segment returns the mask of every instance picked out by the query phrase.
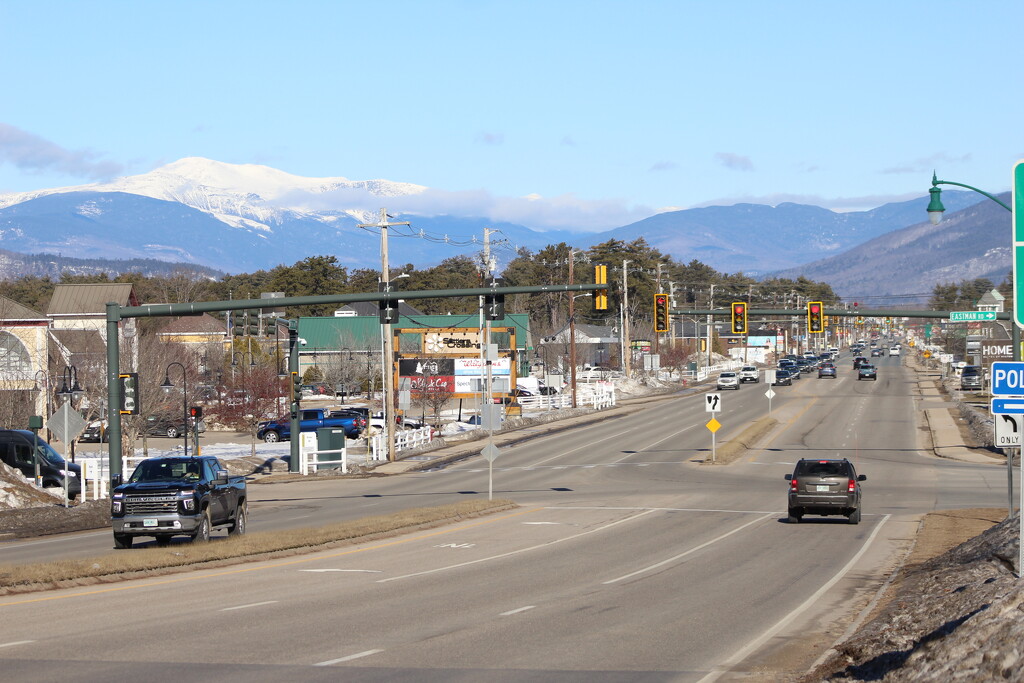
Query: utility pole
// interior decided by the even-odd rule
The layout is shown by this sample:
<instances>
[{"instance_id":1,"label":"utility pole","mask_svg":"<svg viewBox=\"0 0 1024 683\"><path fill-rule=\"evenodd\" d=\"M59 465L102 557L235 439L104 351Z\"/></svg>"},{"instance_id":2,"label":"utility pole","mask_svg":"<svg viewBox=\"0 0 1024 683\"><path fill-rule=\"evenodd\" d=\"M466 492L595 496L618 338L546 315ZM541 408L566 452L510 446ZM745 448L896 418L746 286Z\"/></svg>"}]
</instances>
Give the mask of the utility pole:
<instances>
[{"instance_id":1,"label":"utility pole","mask_svg":"<svg viewBox=\"0 0 1024 683\"><path fill-rule=\"evenodd\" d=\"M652 351L655 356L660 353L660 345L659 343L660 335L656 328L653 332L653 346ZM661 271L662 265L660 262L656 264L656 293L661 293ZM668 324L671 329L671 316L669 316Z\"/></svg>"},{"instance_id":2,"label":"utility pole","mask_svg":"<svg viewBox=\"0 0 1024 683\"><path fill-rule=\"evenodd\" d=\"M622 316L623 320L622 324L623 332L623 366L624 376L628 379L631 375L631 356L629 322L628 311L628 280L627 265L632 261L624 259L622 267L623 279L622 292L623 290Z\"/></svg>"},{"instance_id":3,"label":"utility pole","mask_svg":"<svg viewBox=\"0 0 1024 683\"><path fill-rule=\"evenodd\" d=\"M575 322L574 307L575 295L570 292L570 296L568 312L569 318L570 350L570 373L571 395L571 408L577 408L577 370ZM568 281L569 285L574 284L574 270L575 252L574 248L569 248Z\"/></svg>"},{"instance_id":4,"label":"utility pole","mask_svg":"<svg viewBox=\"0 0 1024 683\"><path fill-rule=\"evenodd\" d=\"M706 318L706 357L708 370L710 373L712 349L712 317L709 313ZM709 310L714 310L714 292L715 284L710 284L709 306Z\"/></svg>"},{"instance_id":5,"label":"utility pole","mask_svg":"<svg viewBox=\"0 0 1024 683\"><path fill-rule=\"evenodd\" d=\"M486 400L486 410L490 416L493 412L493 385L492 362L488 356L491 334L491 323L490 316L484 316L484 297L480 296L480 304L482 328L482 337L480 341L481 353L481 370L487 370L482 380L482 398ZM483 279L489 283L492 270L490 250L490 234L498 230L484 227L484 254L482 268ZM509 391L513 393L517 385L515 377L510 374L509 381L510 385ZM490 437L493 438L494 420L490 418L489 423ZM482 400L480 414L482 421L484 412L484 401Z\"/></svg>"},{"instance_id":6,"label":"utility pole","mask_svg":"<svg viewBox=\"0 0 1024 683\"><path fill-rule=\"evenodd\" d=\"M387 448L387 461L395 461L394 376L394 353L391 323L383 323L382 328L382 340L383 344L382 359L384 386L383 414ZM386 292L390 292L390 283L388 253L388 227L395 225L411 225L407 222L389 223L386 208L381 208L379 222L375 224L361 224L356 227L376 227L381 229L381 256L382 266L381 277L382 289Z\"/></svg>"}]
</instances>

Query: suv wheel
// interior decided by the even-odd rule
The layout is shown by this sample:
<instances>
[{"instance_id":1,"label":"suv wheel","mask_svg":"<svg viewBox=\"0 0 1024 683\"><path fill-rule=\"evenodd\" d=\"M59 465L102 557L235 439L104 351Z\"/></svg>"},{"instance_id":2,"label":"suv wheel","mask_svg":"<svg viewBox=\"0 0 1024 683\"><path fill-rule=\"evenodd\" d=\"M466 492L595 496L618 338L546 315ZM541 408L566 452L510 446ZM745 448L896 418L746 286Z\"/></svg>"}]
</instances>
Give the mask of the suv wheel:
<instances>
[{"instance_id":1,"label":"suv wheel","mask_svg":"<svg viewBox=\"0 0 1024 683\"><path fill-rule=\"evenodd\" d=\"M850 524L858 524L861 520L861 510L858 506L858 508L848 515L848 520Z\"/></svg>"},{"instance_id":2,"label":"suv wheel","mask_svg":"<svg viewBox=\"0 0 1024 683\"><path fill-rule=\"evenodd\" d=\"M802 515L793 510L789 510L788 515L788 523L793 524L800 524L802 517Z\"/></svg>"}]
</instances>

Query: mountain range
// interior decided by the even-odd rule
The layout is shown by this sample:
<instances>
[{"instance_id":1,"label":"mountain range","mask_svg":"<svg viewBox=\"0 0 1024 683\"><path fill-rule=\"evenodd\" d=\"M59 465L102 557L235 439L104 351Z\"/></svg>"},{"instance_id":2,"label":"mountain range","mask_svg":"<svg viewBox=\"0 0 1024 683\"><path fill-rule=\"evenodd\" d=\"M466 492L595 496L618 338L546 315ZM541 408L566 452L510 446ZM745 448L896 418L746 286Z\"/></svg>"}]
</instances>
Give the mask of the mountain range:
<instances>
[{"instance_id":1,"label":"mountain range","mask_svg":"<svg viewBox=\"0 0 1024 683\"><path fill-rule=\"evenodd\" d=\"M380 269L380 230L364 226L378 221L377 207L411 205L429 190L423 186L382 180L354 181L342 177L307 178L260 165L236 165L200 158L186 158L141 175L121 177L112 182L0 195L0 250L0 276L13 277L17 254L50 254L63 259L145 259L192 264L223 272L248 272L296 262L312 255L334 255L343 266ZM545 231L479 216L389 210L391 222L409 221L412 225L389 228L390 263L428 267L456 255L480 252L485 228L500 231L491 238L500 260L508 261L520 247L534 250L562 242L582 249L613 239L629 242L639 238L683 264L695 259L724 272L760 276L772 273L798 273L828 282L842 294L846 287L870 286L890 294L921 291L928 278L969 279L1009 269L1009 251L977 234L974 222L1009 220L988 208L981 197L971 192L944 191L948 219L937 228L923 222L927 197L889 204L867 211L840 213L815 206L797 204L716 206L660 213L631 224L599 232ZM958 212L974 205L974 213L961 216Z\"/></svg>"}]
</instances>

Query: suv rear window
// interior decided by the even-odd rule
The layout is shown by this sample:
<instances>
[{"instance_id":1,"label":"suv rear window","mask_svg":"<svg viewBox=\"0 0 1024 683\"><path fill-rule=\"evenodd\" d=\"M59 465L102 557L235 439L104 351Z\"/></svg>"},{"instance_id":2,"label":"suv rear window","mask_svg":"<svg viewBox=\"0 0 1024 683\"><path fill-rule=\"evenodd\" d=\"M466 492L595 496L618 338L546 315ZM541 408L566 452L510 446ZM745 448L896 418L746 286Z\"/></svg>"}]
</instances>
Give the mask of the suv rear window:
<instances>
[{"instance_id":1,"label":"suv rear window","mask_svg":"<svg viewBox=\"0 0 1024 683\"><path fill-rule=\"evenodd\" d=\"M819 461L800 461L796 467L795 476L799 477L804 476L827 476L850 477L851 473L848 463L837 461L817 462Z\"/></svg>"}]
</instances>

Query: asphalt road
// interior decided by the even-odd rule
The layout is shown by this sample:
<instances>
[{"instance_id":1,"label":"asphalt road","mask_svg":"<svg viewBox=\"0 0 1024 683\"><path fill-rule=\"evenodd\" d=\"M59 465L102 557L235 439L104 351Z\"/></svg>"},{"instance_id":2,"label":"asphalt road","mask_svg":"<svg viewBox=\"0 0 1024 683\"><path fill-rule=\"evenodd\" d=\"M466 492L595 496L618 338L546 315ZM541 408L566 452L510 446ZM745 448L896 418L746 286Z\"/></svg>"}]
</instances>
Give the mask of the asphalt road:
<instances>
[{"instance_id":1,"label":"asphalt road","mask_svg":"<svg viewBox=\"0 0 1024 683\"><path fill-rule=\"evenodd\" d=\"M353 548L276 561L117 584L0 598L0 658L11 681L198 676L219 680L386 680L705 681L736 678L769 666L775 653L813 641L823 651L890 573L897 552L908 547L920 515L934 509L999 505L1005 497L1004 468L940 460L920 452L911 378L896 358L878 359L879 381L860 383L844 358L836 381L806 376L791 387L778 387L771 407L780 424L764 446L729 466L700 465L711 444L703 395L659 401L638 413L502 449L494 465L494 496L516 500L520 510ZM250 531L290 528L487 495L488 463L477 457L437 471L379 479L317 481L251 487ZM800 457L849 457L865 475L863 523L849 526L844 518L806 518L800 525L786 524L784 475ZM763 383L724 394L718 439L722 443L769 409ZM0 546L4 559L13 551L75 555L80 543L103 550L110 548L109 532Z\"/></svg>"}]
</instances>

